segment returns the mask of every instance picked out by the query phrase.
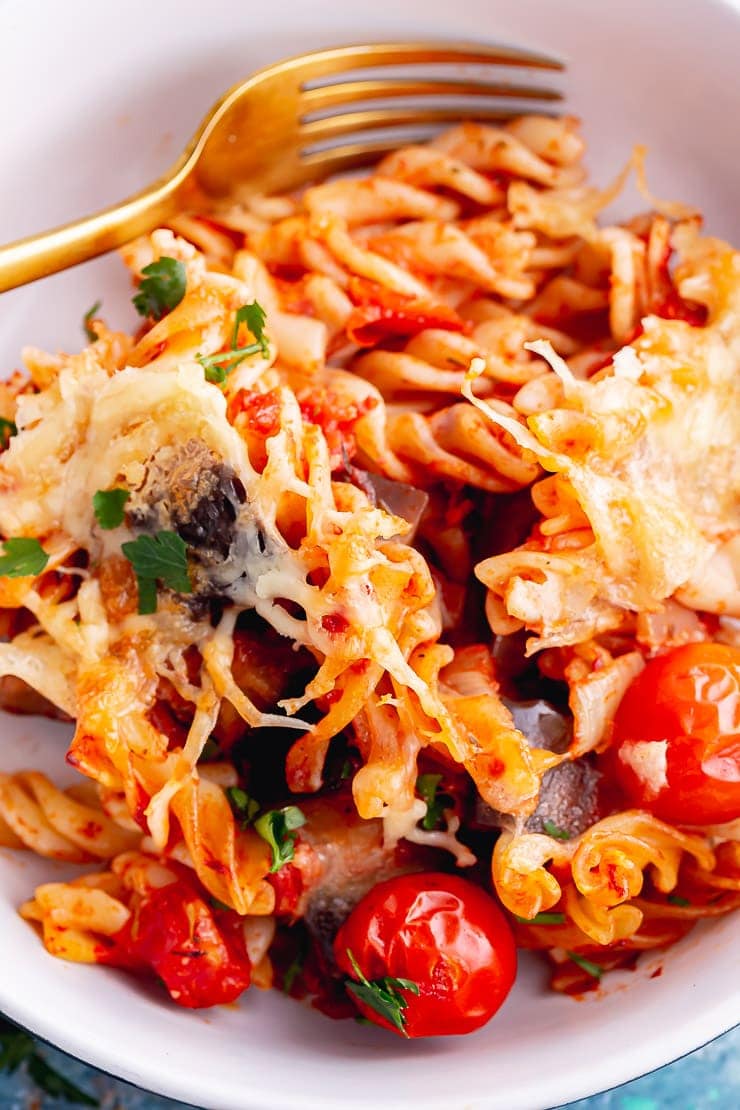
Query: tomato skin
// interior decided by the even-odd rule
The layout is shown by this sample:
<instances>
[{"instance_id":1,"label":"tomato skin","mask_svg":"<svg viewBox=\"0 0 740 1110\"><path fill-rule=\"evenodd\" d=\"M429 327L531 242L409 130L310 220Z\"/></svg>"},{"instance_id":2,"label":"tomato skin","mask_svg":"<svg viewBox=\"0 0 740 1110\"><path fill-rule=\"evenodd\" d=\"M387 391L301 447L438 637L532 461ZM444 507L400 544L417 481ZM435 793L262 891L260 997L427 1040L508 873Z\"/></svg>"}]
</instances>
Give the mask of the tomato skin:
<instances>
[{"instance_id":1,"label":"tomato skin","mask_svg":"<svg viewBox=\"0 0 740 1110\"><path fill-rule=\"evenodd\" d=\"M445 874L424 872L401 876L379 883L360 901L340 929L333 945L337 965L351 978L357 978L348 955L349 949L368 980L390 977L410 979L420 987L418 997L406 990L405 1032L410 1038L470 1033L487 1022L500 1007L513 984L516 971L516 951L512 932L501 910L487 893L466 880ZM362 1014L377 1024L403 1035L362 1000L355 1000Z\"/></svg>"},{"instance_id":2,"label":"tomato skin","mask_svg":"<svg viewBox=\"0 0 740 1110\"><path fill-rule=\"evenodd\" d=\"M717 643L686 644L651 660L628 689L615 714L613 735L614 769L621 786L634 803L671 823L700 825L724 823L740 817L740 649ZM663 748L650 751L651 744L661 744Z\"/></svg>"},{"instance_id":3,"label":"tomato skin","mask_svg":"<svg viewBox=\"0 0 740 1110\"><path fill-rule=\"evenodd\" d=\"M451 308L445 304L429 300L409 297L362 278L355 277L350 280L349 295L356 305L345 326L346 334L351 341L362 347L371 347L392 337L410 337L431 328L463 332L466 328L465 321Z\"/></svg>"},{"instance_id":4,"label":"tomato skin","mask_svg":"<svg viewBox=\"0 0 740 1110\"><path fill-rule=\"evenodd\" d=\"M230 911L213 911L188 882L179 881L149 892L134 909L133 917L116 937L108 951L101 955L101 962L140 971L151 969L162 979L173 1000L184 1007L199 1008L232 1002L250 985L251 967L237 915Z\"/></svg>"}]
</instances>

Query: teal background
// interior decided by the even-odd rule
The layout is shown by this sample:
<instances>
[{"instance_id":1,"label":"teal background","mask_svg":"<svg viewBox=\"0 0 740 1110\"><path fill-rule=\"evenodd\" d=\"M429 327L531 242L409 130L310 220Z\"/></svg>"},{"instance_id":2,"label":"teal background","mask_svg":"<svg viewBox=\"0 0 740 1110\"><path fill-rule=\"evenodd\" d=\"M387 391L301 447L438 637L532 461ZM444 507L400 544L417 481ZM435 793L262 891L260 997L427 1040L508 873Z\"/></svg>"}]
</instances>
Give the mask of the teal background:
<instances>
[{"instance_id":1,"label":"teal background","mask_svg":"<svg viewBox=\"0 0 740 1110\"><path fill-rule=\"evenodd\" d=\"M609 1092L570 1104L561 1110L740 1110L740 1026L697 1051L656 1072ZM66 1076L101 1100L101 1110L184 1110L181 1104L147 1094L85 1066L55 1050L43 1047L43 1051L48 1060ZM46 1097L40 1098L23 1073L11 1077L0 1076L0 1110L59 1110L68 1104ZM532 1107L531 1110L548 1110L543 1107Z\"/></svg>"}]
</instances>

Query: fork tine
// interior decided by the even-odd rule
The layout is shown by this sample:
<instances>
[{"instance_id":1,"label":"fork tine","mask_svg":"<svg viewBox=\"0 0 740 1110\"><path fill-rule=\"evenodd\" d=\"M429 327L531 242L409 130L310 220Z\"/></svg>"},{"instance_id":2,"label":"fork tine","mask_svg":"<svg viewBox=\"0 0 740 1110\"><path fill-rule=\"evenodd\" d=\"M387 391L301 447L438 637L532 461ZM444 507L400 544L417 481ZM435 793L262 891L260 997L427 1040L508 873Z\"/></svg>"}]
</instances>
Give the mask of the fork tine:
<instances>
[{"instance_id":1,"label":"fork tine","mask_svg":"<svg viewBox=\"0 0 740 1110\"><path fill-rule=\"evenodd\" d=\"M298 74L303 80L303 88L322 78L353 69L363 69L381 66L415 64L481 64L505 66L518 66L561 71L565 67L559 60L519 48L475 43L441 44L418 42L392 43L346 46L315 52L305 60L305 67L298 67Z\"/></svg>"},{"instance_id":2,"label":"fork tine","mask_svg":"<svg viewBox=\"0 0 740 1110\"><path fill-rule=\"evenodd\" d=\"M464 119L491 122L509 120L520 113L512 109L482 106L473 107L393 108L369 109L365 111L350 112L304 123L299 130L299 136L303 143L314 143L355 132L372 135L373 129L411 125L426 125L440 123L458 123Z\"/></svg>"},{"instance_id":3,"label":"fork tine","mask_svg":"<svg viewBox=\"0 0 740 1110\"><path fill-rule=\"evenodd\" d=\"M502 98L554 100L562 99L562 95L557 89L505 83L498 84L482 81L416 79L402 78L362 80L349 81L303 90L299 104L306 114L332 107L359 101L393 97L440 96L482 96Z\"/></svg>"},{"instance_id":4,"label":"fork tine","mask_svg":"<svg viewBox=\"0 0 740 1110\"><path fill-rule=\"evenodd\" d=\"M387 137L374 141L358 141L327 150L301 152L301 166L307 177L324 179L330 175L369 165L377 161L386 153L397 150L400 144L397 137ZM416 137L406 138L403 142L410 143L420 140L424 136L420 135ZM310 171L315 170L315 175Z\"/></svg>"}]
</instances>

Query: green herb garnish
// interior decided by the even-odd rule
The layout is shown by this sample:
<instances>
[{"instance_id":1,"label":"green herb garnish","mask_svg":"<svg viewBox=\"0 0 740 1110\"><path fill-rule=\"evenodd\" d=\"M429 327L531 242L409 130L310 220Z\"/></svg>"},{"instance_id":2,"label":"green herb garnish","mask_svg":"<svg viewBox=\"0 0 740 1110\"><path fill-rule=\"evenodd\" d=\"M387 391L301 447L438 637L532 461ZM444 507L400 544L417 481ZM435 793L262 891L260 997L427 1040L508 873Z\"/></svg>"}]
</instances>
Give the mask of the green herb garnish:
<instances>
[{"instance_id":1,"label":"green herb garnish","mask_svg":"<svg viewBox=\"0 0 740 1110\"><path fill-rule=\"evenodd\" d=\"M352 776L353 766L352 762L348 757L343 763L339 773L339 777L340 781L345 781Z\"/></svg>"},{"instance_id":2,"label":"green herb garnish","mask_svg":"<svg viewBox=\"0 0 740 1110\"><path fill-rule=\"evenodd\" d=\"M203 368L206 380L214 384L222 384L230 372L245 358L258 353L267 356L269 349L267 339L264 334L265 312L258 302L254 301L239 308L236 313L230 350L207 356L198 354L196 358ZM255 342L242 348L237 347L239 328L243 322L255 338Z\"/></svg>"},{"instance_id":3,"label":"green herb garnish","mask_svg":"<svg viewBox=\"0 0 740 1110\"><path fill-rule=\"evenodd\" d=\"M97 338L95 331L91 328L91 321L96 317L102 306L102 302L99 300L92 305L84 315L83 320L83 330L89 342L95 342Z\"/></svg>"},{"instance_id":4,"label":"green herb garnish","mask_svg":"<svg viewBox=\"0 0 740 1110\"><path fill-rule=\"evenodd\" d=\"M571 951L567 951L567 956L577 965L588 974L597 980L600 980L604 972L604 968L597 964L578 954Z\"/></svg>"},{"instance_id":5,"label":"green herb garnish","mask_svg":"<svg viewBox=\"0 0 740 1110\"><path fill-rule=\"evenodd\" d=\"M176 532L160 531L155 536L141 535L136 540L123 543L121 550L132 566L136 574L139 593L139 614L156 612L156 584L159 580L166 586L180 593L192 593L192 586L188 572L186 544Z\"/></svg>"},{"instance_id":6,"label":"green herb garnish","mask_svg":"<svg viewBox=\"0 0 740 1110\"><path fill-rule=\"evenodd\" d=\"M407 990L418 997L420 988L417 983L407 979L388 977L370 981L362 973L350 949L346 949L347 955L359 982L348 980L346 984L347 990L356 998L370 1007L383 1018L388 1021L406 1037L405 1016L403 1012L409 1005L406 999L399 990Z\"/></svg>"},{"instance_id":7,"label":"green herb garnish","mask_svg":"<svg viewBox=\"0 0 740 1110\"><path fill-rule=\"evenodd\" d=\"M437 796L438 789L443 777L441 774L429 773L418 776L416 783L416 789L420 797L427 804L427 811L421 823L424 830L433 830L442 819L445 803L449 801L448 797L444 794Z\"/></svg>"},{"instance_id":8,"label":"green herb garnish","mask_svg":"<svg viewBox=\"0 0 740 1110\"><path fill-rule=\"evenodd\" d=\"M673 894L669 894L666 899L669 903L682 908L690 907L691 901L682 896Z\"/></svg>"},{"instance_id":9,"label":"green herb garnish","mask_svg":"<svg viewBox=\"0 0 740 1110\"><path fill-rule=\"evenodd\" d=\"M264 329L266 321L266 314L263 308L256 300L237 309L232 337L232 348L237 349L238 336L240 324L244 323L260 347L262 354L266 356L269 352L268 342L264 334Z\"/></svg>"},{"instance_id":10,"label":"green herb garnish","mask_svg":"<svg viewBox=\"0 0 740 1110\"><path fill-rule=\"evenodd\" d=\"M259 803L248 795L246 791L238 787L228 787L225 791L228 800L234 814L243 829L251 824L259 811Z\"/></svg>"},{"instance_id":11,"label":"green herb garnish","mask_svg":"<svg viewBox=\"0 0 740 1110\"><path fill-rule=\"evenodd\" d=\"M543 829L546 834L551 837L558 840L567 840L571 839L570 833L548 820L544 820L542 824Z\"/></svg>"},{"instance_id":12,"label":"green herb garnish","mask_svg":"<svg viewBox=\"0 0 740 1110\"><path fill-rule=\"evenodd\" d=\"M305 960L305 953L301 951L296 956L286 970L283 976L282 990L285 994L289 994L293 986L296 979L302 972Z\"/></svg>"},{"instance_id":13,"label":"green herb garnish","mask_svg":"<svg viewBox=\"0 0 740 1110\"><path fill-rule=\"evenodd\" d=\"M1 417L0 418L0 441L5 449L6 448L11 437L16 435L18 430L14 421Z\"/></svg>"},{"instance_id":14,"label":"green herb garnish","mask_svg":"<svg viewBox=\"0 0 740 1110\"><path fill-rule=\"evenodd\" d=\"M28 537L6 539L3 543L3 553L0 557L0 577L7 577L12 578L39 575L47 566L49 557L37 539Z\"/></svg>"},{"instance_id":15,"label":"green herb garnish","mask_svg":"<svg viewBox=\"0 0 740 1110\"><path fill-rule=\"evenodd\" d=\"M213 896L210 896L209 900L212 908L221 911L225 911L232 912L232 907L221 901Z\"/></svg>"},{"instance_id":16,"label":"green herb garnish","mask_svg":"<svg viewBox=\"0 0 740 1110\"><path fill-rule=\"evenodd\" d=\"M157 585L156 580L152 578L148 578L137 575L138 603L138 611L140 615L146 615L155 613L157 609Z\"/></svg>"},{"instance_id":17,"label":"green herb garnish","mask_svg":"<svg viewBox=\"0 0 740 1110\"><path fill-rule=\"evenodd\" d=\"M542 912L537 914L532 918L528 918L517 915L514 915L516 920L521 923L533 925L558 925L566 923L566 917L564 913L556 912L550 913Z\"/></svg>"},{"instance_id":18,"label":"green herb garnish","mask_svg":"<svg viewBox=\"0 0 740 1110\"><path fill-rule=\"evenodd\" d=\"M305 824L305 816L297 806L288 806L281 809L272 810L264 814L254 822L255 831L269 844L272 850L272 864L270 868L270 873L276 872L286 863L290 862L294 858L295 838L294 832Z\"/></svg>"},{"instance_id":19,"label":"green herb garnish","mask_svg":"<svg viewBox=\"0 0 740 1110\"><path fill-rule=\"evenodd\" d=\"M143 268L139 291L133 298L134 307L141 316L159 320L180 303L185 294L187 279L185 266L181 261L165 256Z\"/></svg>"},{"instance_id":20,"label":"green herb garnish","mask_svg":"<svg viewBox=\"0 0 740 1110\"><path fill-rule=\"evenodd\" d=\"M220 758L221 750L215 737L210 736L206 741L201 752L198 762L203 763L214 761Z\"/></svg>"},{"instance_id":21,"label":"green herb garnish","mask_svg":"<svg viewBox=\"0 0 740 1110\"><path fill-rule=\"evenodd\" d=\"M93 496L93 508L96 519L100 527L104 530L111 530L120 526L124 519L124 507L130 496L130 491L120 488L115 488L104 491L98 490Z\"/></svg>"},{"instance_id":22,"label":"green herb garnish","mask_svg":"<svg viewBox=\"0 0 740 1110\"><path fill-rule=\"evenodd\" d=\"M73 1084L52 1067L37 1050L33 1038L23 1030L17 1028L10 1023L0 1019L0 1071L12 1075L22 1064L26 1065L29 1076L41 1090L52 1097L65 1099L71 1103L95 1107L99 1106L99 1101Z\"/></svg>"}]
</instances>

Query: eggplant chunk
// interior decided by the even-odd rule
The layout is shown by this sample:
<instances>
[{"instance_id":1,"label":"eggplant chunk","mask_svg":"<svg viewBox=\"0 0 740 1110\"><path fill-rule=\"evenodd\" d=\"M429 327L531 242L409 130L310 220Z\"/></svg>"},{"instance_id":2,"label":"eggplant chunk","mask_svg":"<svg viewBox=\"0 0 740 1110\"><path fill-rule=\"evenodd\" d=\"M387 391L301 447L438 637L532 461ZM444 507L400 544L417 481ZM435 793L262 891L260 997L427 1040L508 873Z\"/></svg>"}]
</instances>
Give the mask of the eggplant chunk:
<instances>
[{"instance_id":1,"label":"eggplant chunk","mask_svg":"<svg viewBox=\"0 0 740 1110\"><path fill-rule=\"evenodd\" d=\"M537 807L524 824L528 831L541 833L547 831L546 825L555 826L569 837L577 836L600 819L599 796L600 774L591 755L586 755L573 762L567 761L547 771L543 777ZM512 714L516 726L524 735L531 746L561 754L567 751L571 736L571 721L545 700L519 702L503 699ZM501 827L504 817L479 799L476 803L473 820L480 827Z\"/></svg>"}]
</instances>

